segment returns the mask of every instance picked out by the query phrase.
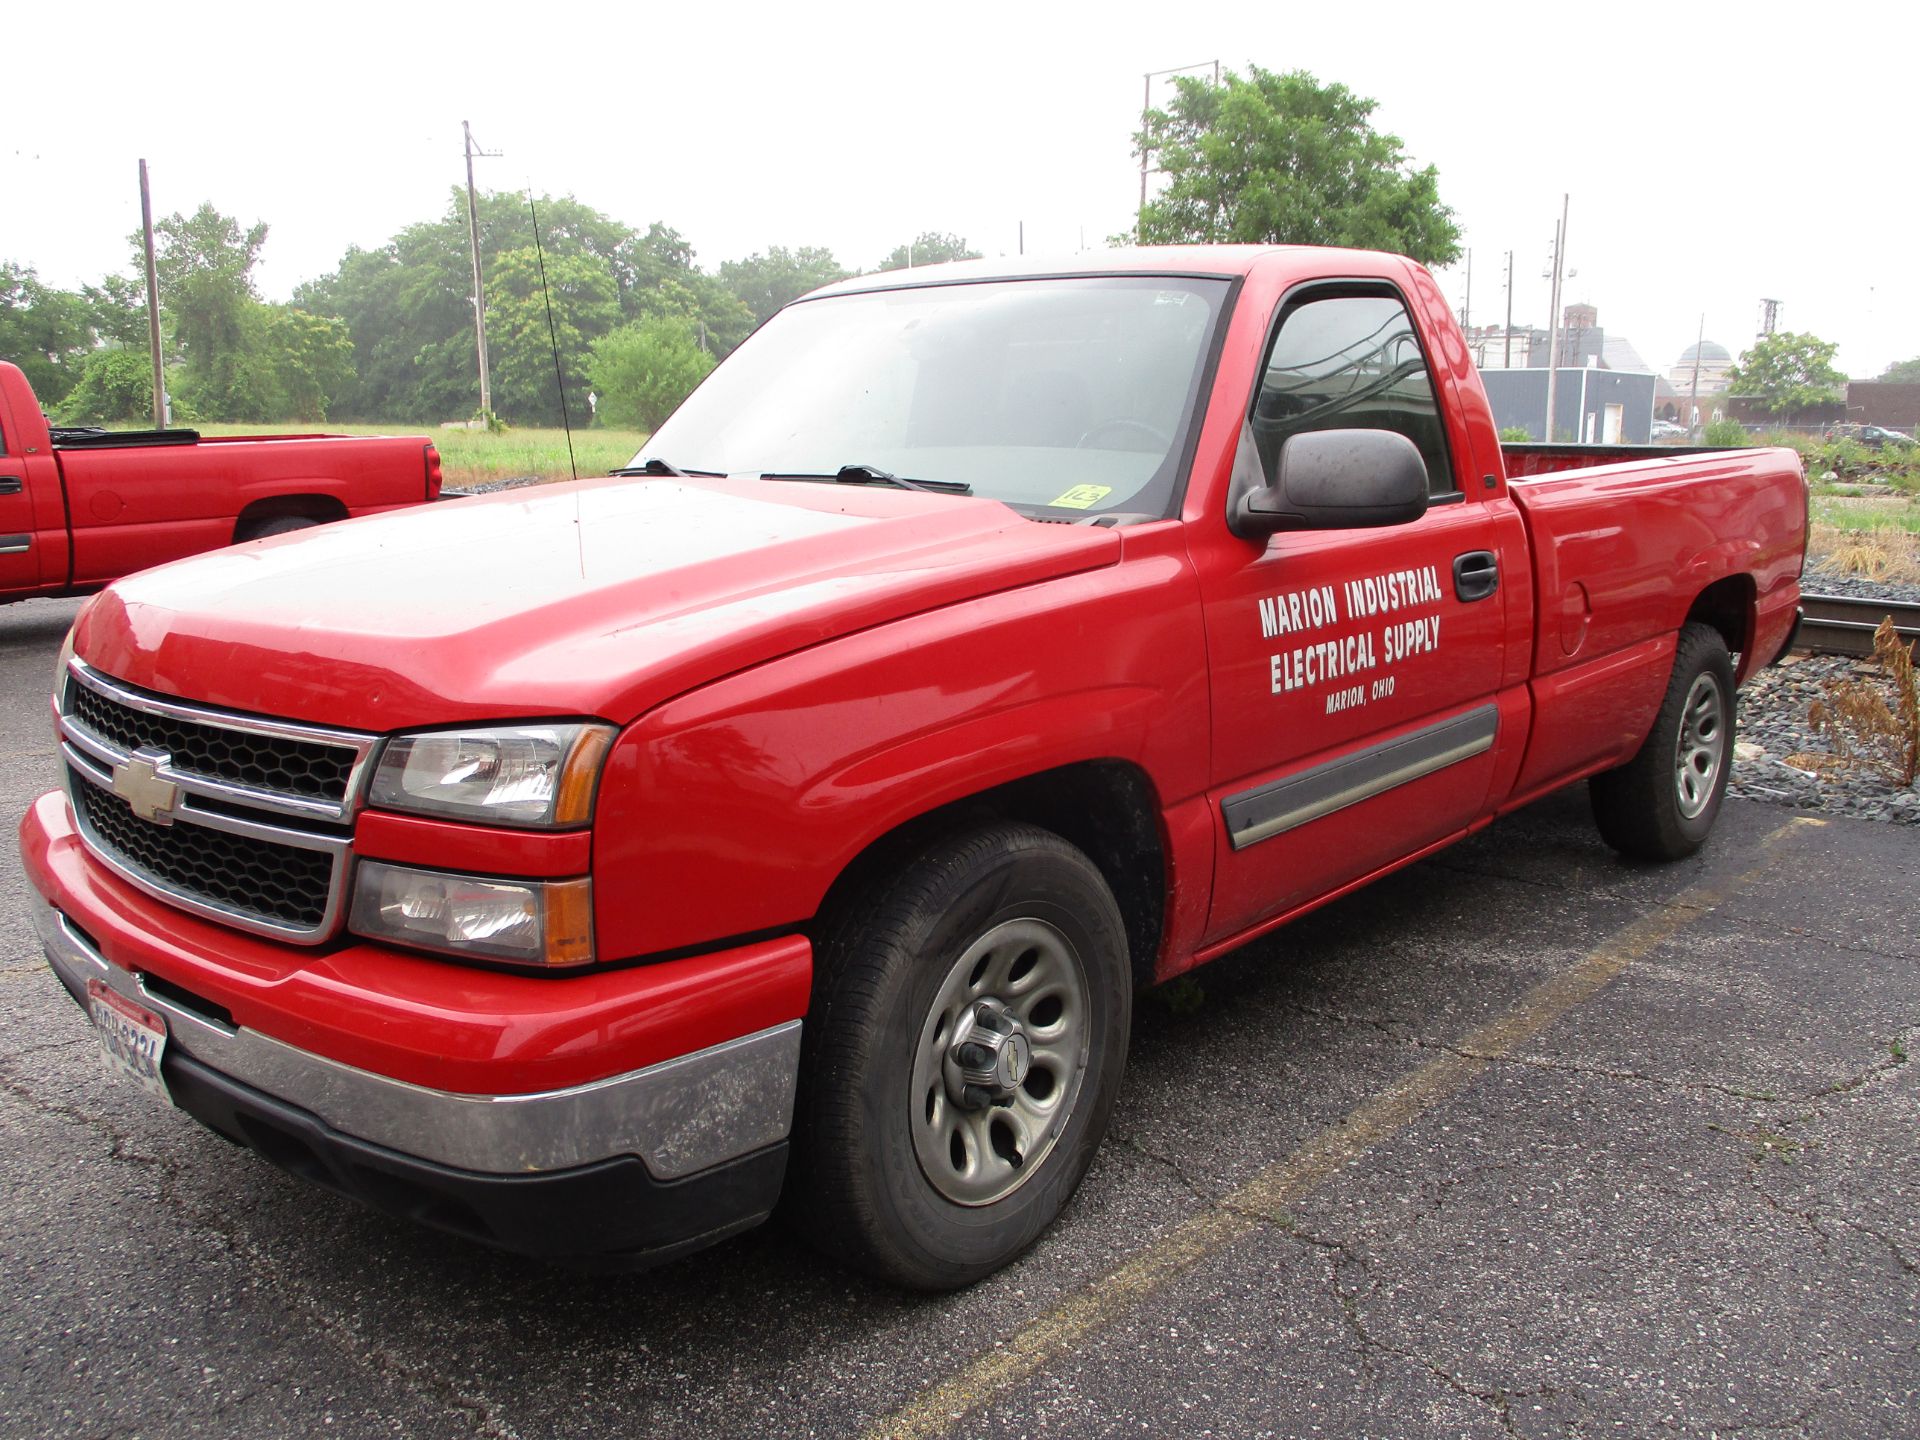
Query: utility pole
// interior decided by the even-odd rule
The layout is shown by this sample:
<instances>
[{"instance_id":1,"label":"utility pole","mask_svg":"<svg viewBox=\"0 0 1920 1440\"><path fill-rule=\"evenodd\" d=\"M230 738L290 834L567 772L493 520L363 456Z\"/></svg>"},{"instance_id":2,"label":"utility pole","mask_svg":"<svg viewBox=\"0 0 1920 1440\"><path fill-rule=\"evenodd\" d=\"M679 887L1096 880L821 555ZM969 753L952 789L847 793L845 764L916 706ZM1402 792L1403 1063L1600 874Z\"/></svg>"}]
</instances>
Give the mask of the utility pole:
<instances>
[{"instance_id":1,"label":"utility pole","mask_svg":"<svg viewBox=\"0 0 1920 1440\"><path fill-rule=\"evenodd\" d=\"M1506 302L1506 314L1504 344L1505 352L1503 368L1511 369L1512 308L1513 304L1513 253L1510 249L1507 255Z\"/></svg>"},{"instance_id":2,"label":"utility pole","mask_svg":"<svg viewBox=\"0 0 1920 1440\"><path fill-rule=\"evenodd\" d=\"M1699 429L1699 420L1698 397L1702 347L1704 342L1704 311L1700 319L1693 361L1690 399L1689 422L1689 437L1693 437Z\"/></svg>"},{"instance_id":3,"label":"utility pole","mask_svg":"<svg viewBox=\"0 0 1920 1440\"><path fill-rule=\"evenodd\" d=\"M1465 291L1461 319L1462 332L1470 332L1472 268L1472 253L1470 248L1466 251L1465 262L1466 267L1465 282Z\"/></svg>"},{"instance_id":4,"label":"utility pole","mask_svg":"<svg viewBox=\"0 0 1920 1440\"><path fill-rule=\"evenodd\" d=\"M155 430L165 428L168 420L166 402L157 281L147 162L143 157L139 162L139 173L144 261L149 327L150 353L152 369L152 404Z\"/></svg>"},{"instance_id":5,"label":"utility pole","mask_svg":"<svg viewBox=\"0 0 1920 1440\"><path fill-rule=\"evenodd\" d=\"M1555 233L1549 320L1550 328L1546 406L1545 441L1550 445L1554 439L1553 428L1557 397L1557 372L1560 361L1560 314L1562 281L1570 196L1563 193L1563 213Z\"/></svg>"},{"instance_id":6,"label":"utility pole","mask_svg":"<svg viewBox=\"0 0 1920 1440\"><path fill-rule=\"evenodd\" d=\"M488 152L476 148L469 123L463 120L464 148L465 155L473 284L472 303L474 313L480 393L480 412L490 421L492 416L489 367L485 331L483 282L477 220L477 208L473 164L475 158L498 158L501 152Z\"/></svg>"},{"instance_id":7,"label":"utility pole","mask_svg":"<svg viewBox=\"0 0 1920 1440\"><path fill-rule=\"evenodd\" d=\"M1147 202L1148 178L1150 173L1149 156L1146 137L1151 109L1151 88L1153 79L1211 66L1214 86L1220 85L1220 60L1216 60L1154 72L1147 72L1143 77L1143 103L1140 160L1140 188L1139 209L1136 222L1136 243L1144 243L1144 210Z\"/></svg>"}]
</instances>

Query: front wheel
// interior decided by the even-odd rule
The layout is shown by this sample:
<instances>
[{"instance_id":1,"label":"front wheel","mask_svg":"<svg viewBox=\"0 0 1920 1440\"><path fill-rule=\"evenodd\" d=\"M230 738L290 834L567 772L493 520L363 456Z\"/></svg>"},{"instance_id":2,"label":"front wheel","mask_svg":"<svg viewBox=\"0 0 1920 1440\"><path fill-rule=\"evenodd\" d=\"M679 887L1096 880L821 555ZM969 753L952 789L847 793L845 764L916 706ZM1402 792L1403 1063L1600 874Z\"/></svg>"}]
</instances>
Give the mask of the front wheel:
<instances>
[{"instance_id":1,"label":"front wheel","mask_svg":"<svg viewBox=\"0 0 1920 1440\"><path fill-rule=\"evenodd\" d=\"M1732 663L1723 638L1708 626L1688 623L1680 633L1668 688L1649 736L1631 761L1588 782L1594 817L1604 840L1623 854L1642 859L1675 860L1695 852L1705 841L1721 807L1734 756L1735 711Z\"/></svg>"},{"instance_id":2,"label":"front wheel","mask_svg":"<svg viewBox=\"0 0 1920 1440\"><path fill-rule=\"evenodd\" d=\"M939 841L842 909L819 950L797 1139L795 1201L809 1238L835 1257L890 1282L917 1289L951 1290L1007 1264L1039 1236L1078 1186L1105 1131L1125 1060L1131 1012L1131 977L1124 926L1109 888L1089 858L1054 834L1022 824L993 824Z\"/></svg>"}]
</instances>

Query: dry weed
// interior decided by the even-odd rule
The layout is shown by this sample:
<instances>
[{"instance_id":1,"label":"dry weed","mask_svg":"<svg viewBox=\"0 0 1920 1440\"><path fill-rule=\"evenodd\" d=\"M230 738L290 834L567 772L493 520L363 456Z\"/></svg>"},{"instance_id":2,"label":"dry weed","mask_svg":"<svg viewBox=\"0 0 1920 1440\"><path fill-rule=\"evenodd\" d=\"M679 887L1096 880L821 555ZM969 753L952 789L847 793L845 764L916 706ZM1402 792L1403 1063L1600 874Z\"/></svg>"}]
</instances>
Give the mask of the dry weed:
<instances>
[{"instance_id":1,"label":"dry weed","mask_svg":"<svg viewBox=\"0 0 1920 1440\"><path fill-rule=\"evenodd\" d=\"M1920 769L1920 700L1912 648L1899 640L1890 615L1875 630L1874 670L1850 678L1826 681L1824 699L1814 701L1809 710L1809 725L1815 734L1824 735L1832 749L1827 755L1799 754L1787 757L1788 764L1815 771L1867 768L1879 773L1900 787L1912 786Z\"/></svg>"},{"instance_id":2,"label":"dry weed","mask_svg":"<svg viewBox=\"0 0 1920 1440\"><path fill-rule=\"evenodd\" d=\"M1810 550L1817 558L1811 568L1818 574L1853 576L1879 582L1920 583L1920 535L1894 528L1847 530L1818 523L1813 527Z\"/></svg>"}]
</instances>

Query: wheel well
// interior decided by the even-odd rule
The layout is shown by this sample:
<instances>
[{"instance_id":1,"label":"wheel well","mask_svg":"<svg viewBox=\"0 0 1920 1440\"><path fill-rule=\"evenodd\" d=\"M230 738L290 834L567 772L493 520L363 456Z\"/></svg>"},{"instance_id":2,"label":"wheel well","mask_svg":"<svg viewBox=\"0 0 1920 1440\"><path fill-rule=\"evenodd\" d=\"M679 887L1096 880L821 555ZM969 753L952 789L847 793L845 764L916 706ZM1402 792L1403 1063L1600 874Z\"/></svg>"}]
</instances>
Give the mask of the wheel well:
<instances>
[{"instance_id":1,"label":"wheel well","mask_svg":"<svg viewBox=\"0 0 1920 1440\"><path fill-rule=\"evenodd\" d=\"M1686 617L1686 623L1701 623L1709 626L1720 634L1730 652L1740 657L1739 670L1744 674L1746 656L1751 647L1751 631L1755 612L1756 586L1751 577L1743 574L1727 577L1709 586L1694 601Z\"/></svg>"},{"instance_id":2,"label":"wheel well","mask_svg":"<svg viewBox=\"0 0 1920 1440\"><path fill-rule=\"evenodd\" d=\"M1119 906L1128 938L1131 967L1136 988L1151 984L1164 923L1167 889L1165 856L1158 823L1157 797L1144 772L1129 762L1104 760L1078 763L1026 777L951 803L917 817L875 840L840 873L820 907L819 917L833 913L940 836L965 826L991 820L1023 821L1055 833L1085 853L1103 875ZM826 929L816 921L814 932Z\"/></svg>"},{"instance_id":3,"label":"wheel well","mask_svg":"<svg viewBox=\"0 0 1920 1440\"><path fill-rule=\"evenodd\" d=\"M272 496L248 504L236 519L234 534L236 542L250 537L254 528L270 521L287 517L307 518L322 524L347 518L348 512L343 503L334 497L316 494Z\"/></svg>"}]
</instances>

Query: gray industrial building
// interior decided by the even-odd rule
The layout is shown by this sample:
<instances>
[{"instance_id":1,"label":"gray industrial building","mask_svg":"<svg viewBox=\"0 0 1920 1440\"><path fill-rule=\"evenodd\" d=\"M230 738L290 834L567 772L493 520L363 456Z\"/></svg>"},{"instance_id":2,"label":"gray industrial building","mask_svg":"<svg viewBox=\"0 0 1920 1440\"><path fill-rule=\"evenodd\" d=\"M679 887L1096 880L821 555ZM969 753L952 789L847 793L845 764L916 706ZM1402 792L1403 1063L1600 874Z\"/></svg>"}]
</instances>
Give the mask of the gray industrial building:
<instances>
[{"instance_id":1,"label":"gray industrial building","mask_svg":"<svg viewBox=\"0 0 1920 1440\"><path fill-rule=\"evenodd\" d=\"M1548 372L1546 368L1485 369L1481 373L1497 426L1525 428L1534 441L1554 440L1568 443L1645 445L1651 443L1657 378L1651 374L1591 368L1561 368L1558 373L1552 438L1545 433Z\"/></svg>"}]
</instances>

